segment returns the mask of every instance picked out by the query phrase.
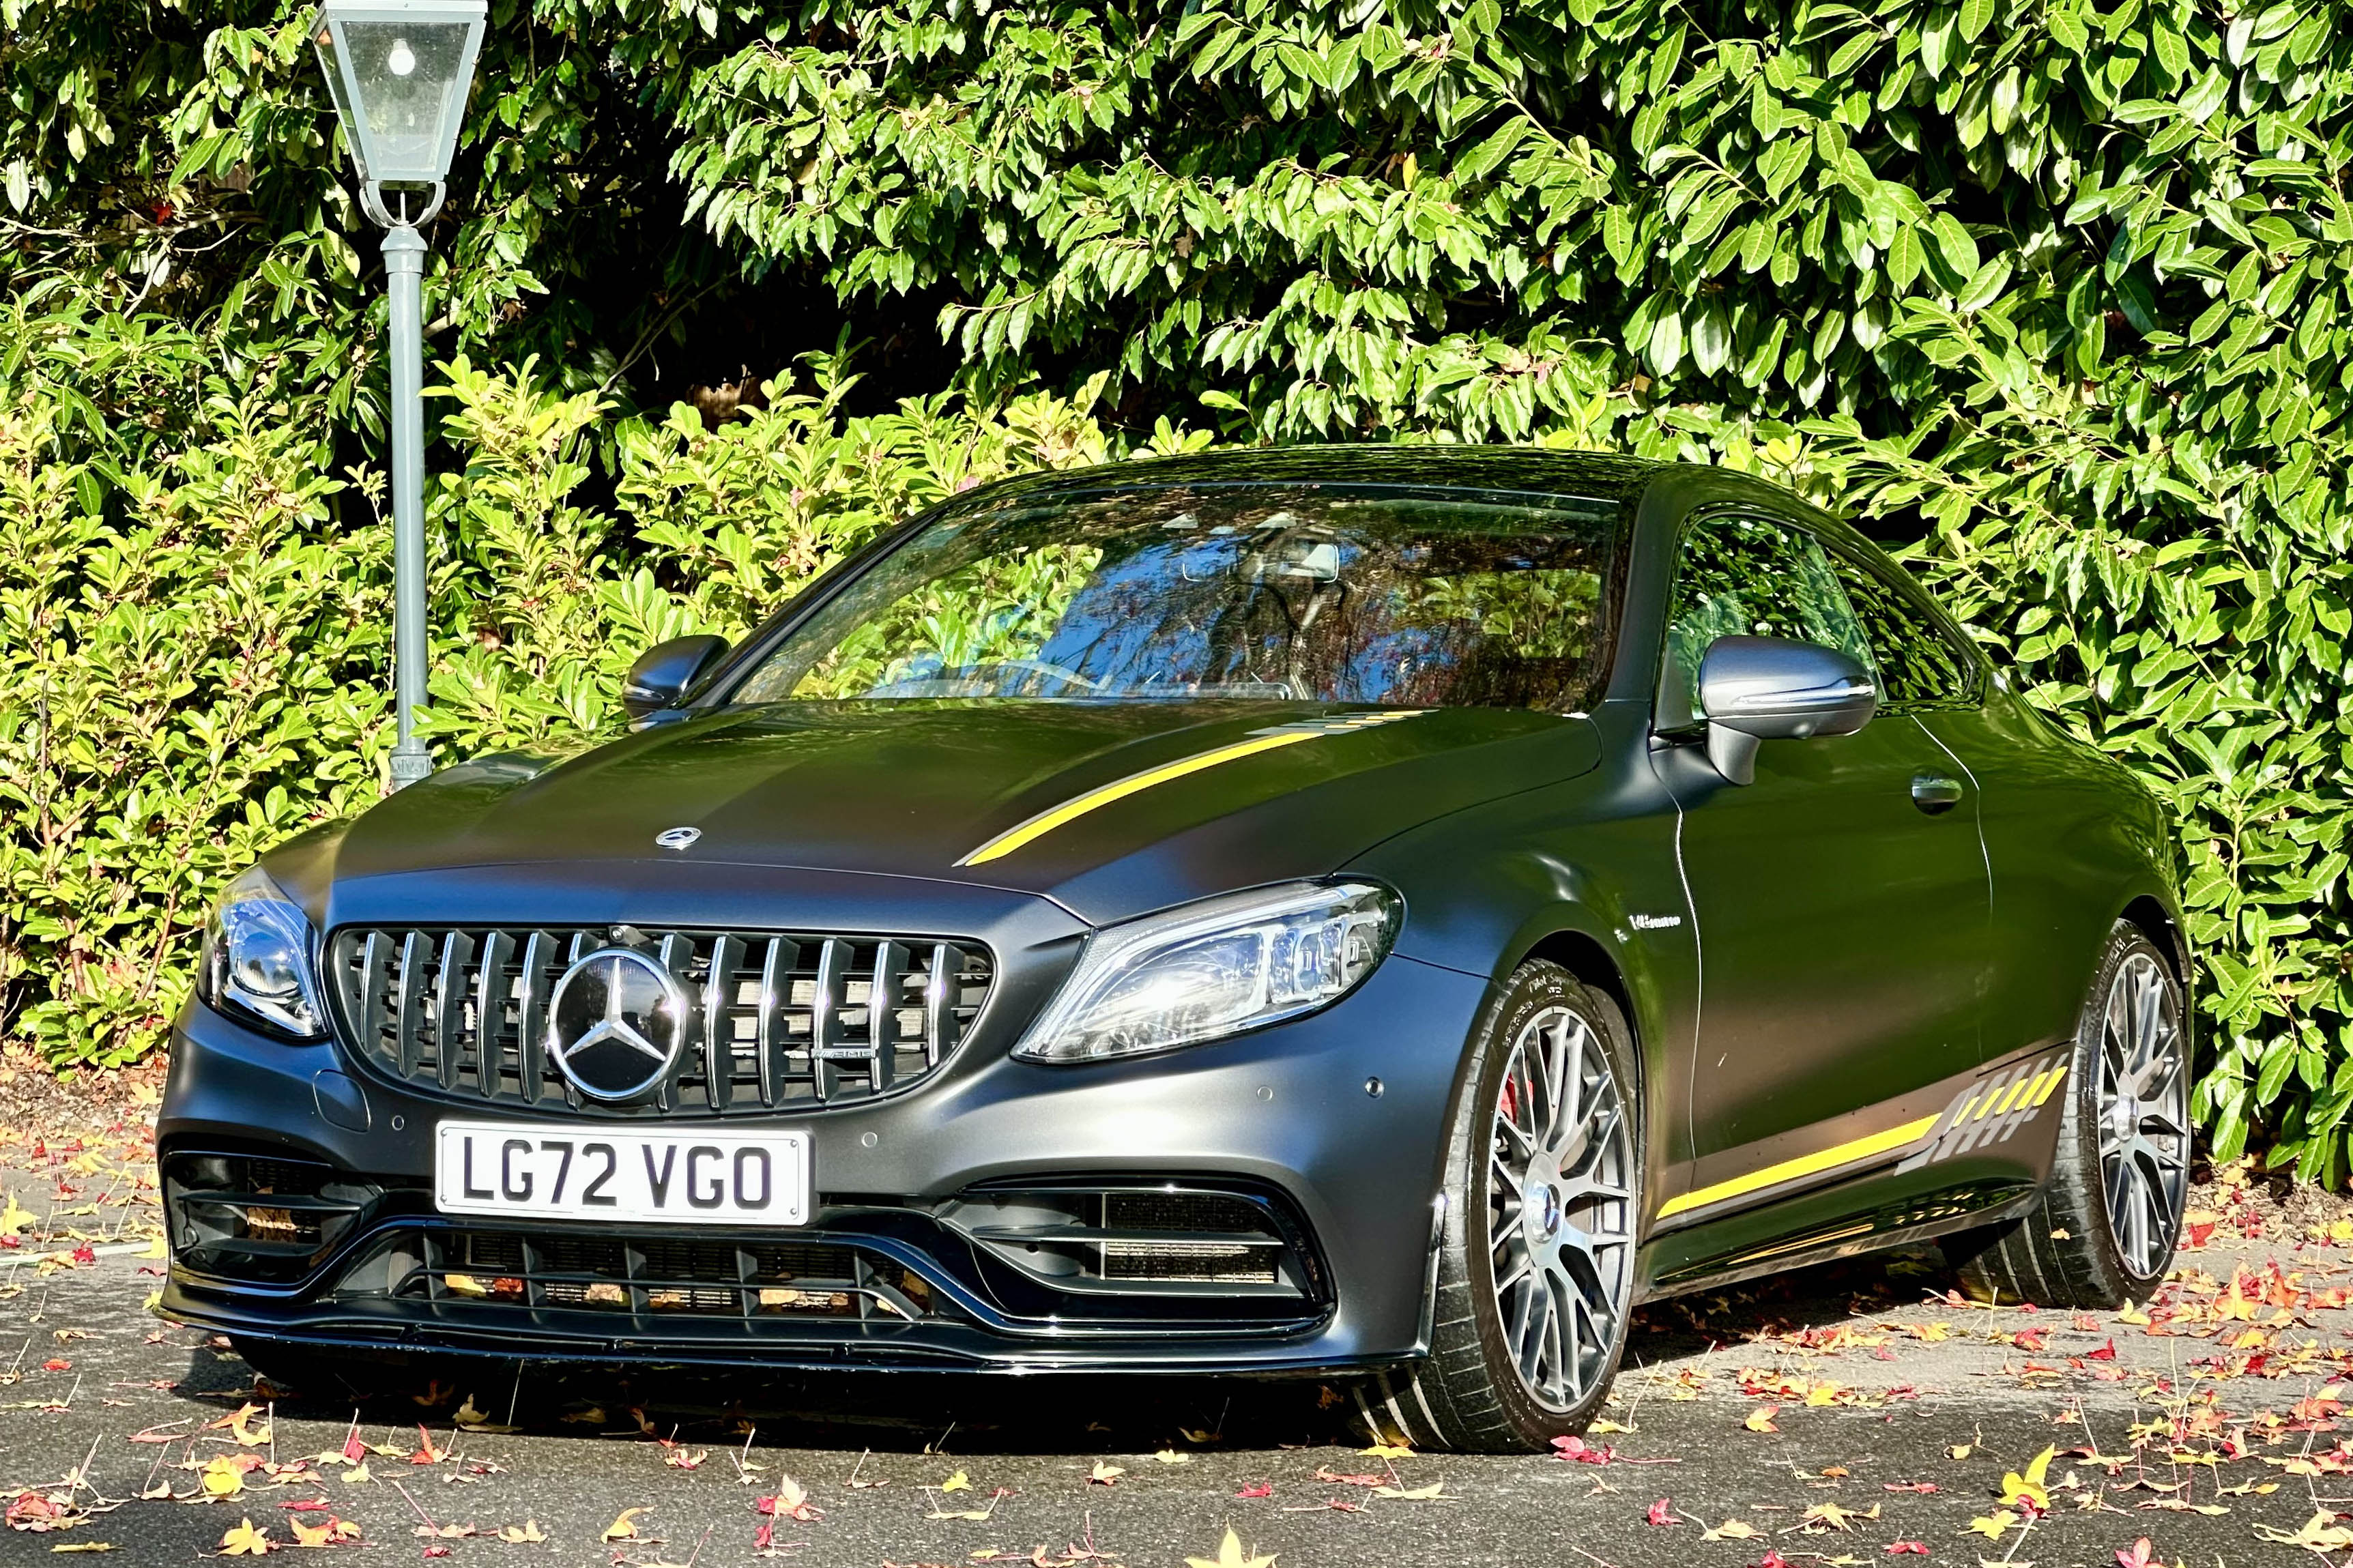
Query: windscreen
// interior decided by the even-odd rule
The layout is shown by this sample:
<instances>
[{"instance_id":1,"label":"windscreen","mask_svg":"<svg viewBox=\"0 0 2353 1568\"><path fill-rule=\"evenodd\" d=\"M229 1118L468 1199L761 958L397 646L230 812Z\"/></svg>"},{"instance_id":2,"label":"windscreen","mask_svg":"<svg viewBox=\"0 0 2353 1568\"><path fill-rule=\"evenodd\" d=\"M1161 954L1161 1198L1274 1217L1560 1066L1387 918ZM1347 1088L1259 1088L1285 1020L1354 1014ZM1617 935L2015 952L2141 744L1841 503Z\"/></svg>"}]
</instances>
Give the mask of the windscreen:
<instances>
[{"instance_id":1,"label":"windscreen","mask_svg":"<svg viewBox=\"0 0 2353 1568\"><path fill-rule=\"evenodd\" d=\"M944 517L904 541L822 605L737 684L730 700L987 698L1111 700L1240 698L1427 706L1479 705L1561 710L1584 704L1596 679L1609 613L1604 598L1618 504L1506 492L1228 484L1124 489Z\"/></svg>"}]
</instances>

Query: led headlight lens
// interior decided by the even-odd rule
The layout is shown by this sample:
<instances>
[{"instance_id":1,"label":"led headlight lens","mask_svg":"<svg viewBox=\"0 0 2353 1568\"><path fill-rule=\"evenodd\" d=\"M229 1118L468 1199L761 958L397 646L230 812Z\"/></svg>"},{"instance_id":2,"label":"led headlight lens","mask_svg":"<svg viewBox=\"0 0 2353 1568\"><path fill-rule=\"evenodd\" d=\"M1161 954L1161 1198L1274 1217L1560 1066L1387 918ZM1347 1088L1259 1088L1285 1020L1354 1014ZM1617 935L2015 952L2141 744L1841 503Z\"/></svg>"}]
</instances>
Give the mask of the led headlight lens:
<instances>
[{"instance_id":1,"label":"led headlight lens","mask_svg":"<svg viewBox=\"0 0 2353 1568\"><path fill-rule=\"evenodd\" d=\"M240 1013L280 1033L301 1039L319 1038L327 1031L311 961L311 933L306 915L258 867L238 877L225 893L208 928L197 983L199 997L216 1009Z\"/></svg>"},{"instance_id":2,"label":"led headlight lens","mask_svg":"<svg viewBox=\"0 0 2353 1568\"><path fill-rule=\"evenodd\" d=\"M1398 927L1400 905L1396 894L1375 884L1296 883L1211 900L1098 931L1089 938L1076 970L1014 1053L1028 1059L1060 1063L1092 1061L1156 1052L1211 1040L1320 1009L1354 990L1387 954Z\"/></svg>"}]
</instances>

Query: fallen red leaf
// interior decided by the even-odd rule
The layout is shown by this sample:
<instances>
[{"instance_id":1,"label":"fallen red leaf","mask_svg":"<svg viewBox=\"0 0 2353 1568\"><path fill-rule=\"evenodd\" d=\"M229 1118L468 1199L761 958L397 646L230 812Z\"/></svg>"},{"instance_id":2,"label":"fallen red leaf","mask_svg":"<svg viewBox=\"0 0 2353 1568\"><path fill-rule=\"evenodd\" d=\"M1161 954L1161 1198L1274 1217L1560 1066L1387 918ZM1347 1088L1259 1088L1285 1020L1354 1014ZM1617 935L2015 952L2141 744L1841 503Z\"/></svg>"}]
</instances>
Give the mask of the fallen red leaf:
<instances>
[{"instance_id":1,"label":"fallen red leaf","mask_svg":"<svg viewBox=\"0 0 2353 1568\"><path fill-rule=\"evenodd\" d=\"M1884 1554L1891 1555L1905 1554L1929 1555L1929 1548L1922 1542L1899 1540L1884 1547Z\"/></svg>"},{"instance_id":2,"label":"fallen red leaf","mask_svg":"<svg viewBox=\"0 0 2353 1568\"><path fill-rule=\"evenodd\" d=\"M1678 1522L1673 1514L1671 1500L1662 1498L1651 1504L1646 1514L1648 1523L1654 1527L1666 1527L1674 1525Z\"/></svg>"},{"instance_id":3,"label":"fallen red leaf","mask_svg":"<svg viewBox=\"0 0 2353 1568\"><path fill-rule=\"evenodd\" d=\"M1234 1494L1237 1499L1249 1500L1267 1498L1272 1496L1273 1489L1271 1482L1263 1481L1245 1486Z\"/></svg>"},{"instance_id":4,"label":"fallen red leaf","mask_svg":"<svg viewBox=\"0 0 2353 1568\"><path fill-rule=\"evenodd\" d=\"M2084 1352L2084 1359L2094 1361L2113 1361L2116 1359L2117 1353L2112 1335L2101 1348Z\"/></svg>"},{"instance_id":5,"label":"fallen red leaf","mask_svg":"<svg viewBox=\"0 0 2353 1568\"><path fill-rule=\"evenodd\" d=\"M68 1359L52 1357L41 1363L41 1370L47 1372L61 1372L72 1369L72 1363Z\"/></svg>"},{"instance_id":6,"label":"fallen red leaf","mask_svg":"<svg viewBox=\"0 0 2353 1568\"><path fill-rule=\"evenodd\" d=\"M1614 1449L1606 1445L1596 1447L1588 1444L1579 1436L1572 1435L1553 1438L1552 1443L1556 1457L1566 1461L1599 1466L1607 1465L1614 1457Z\"/></svg>"}]
</instances>

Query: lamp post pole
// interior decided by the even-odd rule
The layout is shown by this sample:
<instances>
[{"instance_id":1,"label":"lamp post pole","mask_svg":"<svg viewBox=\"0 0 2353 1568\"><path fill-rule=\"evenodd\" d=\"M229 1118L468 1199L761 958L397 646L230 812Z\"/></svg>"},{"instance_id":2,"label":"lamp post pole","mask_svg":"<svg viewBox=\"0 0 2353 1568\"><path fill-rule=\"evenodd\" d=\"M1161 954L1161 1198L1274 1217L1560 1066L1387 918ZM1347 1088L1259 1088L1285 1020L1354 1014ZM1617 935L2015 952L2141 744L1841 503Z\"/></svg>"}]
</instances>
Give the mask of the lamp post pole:
<instances>
[{"instance_id":1,"label":"lamp post pole","mask_svg":"<svg viewBox=\"0 0 2353 1568\"><path fill-rule=\"evenodd\" d=\"M362 211L385 230L382 245L389 294L391 484L395 536L395 700L397 739L390 758L390 785L396 791L427 777L433 771L429 752L416 732L417 715L427 704L428 626L423 497L422 279L427 245L419 229L438 211L487 17L487 0L323 0L311 35L359 177Z\"/></svg>"},{"instance_id":2,"label":"lamp post pole","mask_svg":"<svg viewBox=\"0 0 2353 1568\"><path fill-rule=\"evenodd\" d=\"M427 748L415 733L417 713L427 705L427 620L423 503L422 332L421 287L426 245L417 229L404 223L387 227L382 244L389 292L391 483L395 534L395 679L398 739L390 759L390 783L395 791L427 777L433 769Z\"/></svg>"}]
</instances>

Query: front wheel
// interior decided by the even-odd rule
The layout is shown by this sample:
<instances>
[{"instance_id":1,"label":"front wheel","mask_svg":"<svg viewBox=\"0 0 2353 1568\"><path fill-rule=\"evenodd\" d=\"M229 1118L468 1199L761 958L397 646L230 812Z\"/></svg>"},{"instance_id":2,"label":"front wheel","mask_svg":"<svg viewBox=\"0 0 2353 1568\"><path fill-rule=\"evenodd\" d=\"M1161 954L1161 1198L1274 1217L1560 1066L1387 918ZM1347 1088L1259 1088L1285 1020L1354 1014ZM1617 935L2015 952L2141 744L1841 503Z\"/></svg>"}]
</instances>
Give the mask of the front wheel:
<instances>
[{"instance_id":1,"label":"front wheel","mask_svg":"<svg viewBox=\"0 0 2353 1568\"><path fill-rule=\"evenodd\" d=\"M2052 1171L2036 1205L2021 1220L1954 1237L1944 1244L1966 1288L1980 1299L2070 1308L2107 1308L2147 1299L2171 1267L2186 1203L2190 1138L2188 1114L2189 1047L2184 988L2163 954L2135 926L2118 921L2103 950L2083 1005Z\"/></svg>"},{"instance_id":2,"label":"front wheel","mask_svg":"<svg viewBox=\"0 0 2353 1568\"><path fill-rule=\"evenodd\" d=\"M1641 1140L1632 1037L1617 1005L1557 965L1539 961L1522 966L1488 1007L1473 1035L1452 1126L1430 1355L1409 1372L1385 1373L1360 1388L1360 1411L1377 1436L1429 1449L1504 1452L1542 1448L1556 1437L1582 1431L1605 1400L1625 1344L1634 1268Z\"/></svg>"}]
</instances>

